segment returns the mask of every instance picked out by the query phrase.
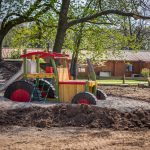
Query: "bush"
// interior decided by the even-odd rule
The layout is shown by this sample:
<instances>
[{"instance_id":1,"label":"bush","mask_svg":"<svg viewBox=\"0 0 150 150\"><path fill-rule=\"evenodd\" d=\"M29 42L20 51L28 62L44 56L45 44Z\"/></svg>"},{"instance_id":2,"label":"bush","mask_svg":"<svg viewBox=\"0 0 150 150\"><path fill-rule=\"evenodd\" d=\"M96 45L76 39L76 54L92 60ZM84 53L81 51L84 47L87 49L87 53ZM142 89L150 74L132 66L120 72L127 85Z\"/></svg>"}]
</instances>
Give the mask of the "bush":
<instances>
[{"instance_id":1,"label":"bush","mask_svg":"<svg viewBox=\"0 0 150 150\"><path fill-rule=\"evenodd\" d=\"M11 52L10 57L12 59L16 59L20 58L21 52L20 50L15 50Z\"/></svg>"},{"instance_id":2,"label":"bush","mask_svg":"<svg viewBox=\"0 0 150 150\"><path fill-rule=\"evenodd\" d=\"M150 74L150 70L147 68L143 68L141 72L141 74L145 77L149 77Z\"/></svg>"},{"instance_id":3,"label":"bush","mask_svg":"<svg viewBox=\"0 0 150 150\"><path fill-rule=\"evenodd\" d=\"M46 63L44 59L40 58L39 61L39 63Z\"/></svg>"}]
</instances>

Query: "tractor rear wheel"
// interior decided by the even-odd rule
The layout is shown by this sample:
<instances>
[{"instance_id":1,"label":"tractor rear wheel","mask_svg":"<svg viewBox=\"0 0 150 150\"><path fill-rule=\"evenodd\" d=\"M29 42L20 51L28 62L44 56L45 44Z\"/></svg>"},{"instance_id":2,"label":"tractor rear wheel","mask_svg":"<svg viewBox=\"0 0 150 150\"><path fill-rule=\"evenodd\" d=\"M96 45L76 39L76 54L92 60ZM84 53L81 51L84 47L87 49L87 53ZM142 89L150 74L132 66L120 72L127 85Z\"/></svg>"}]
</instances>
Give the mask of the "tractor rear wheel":
<instances>
[{"instance_id":1,"label":"tractor rear wheel","mask_svg":"<svg viewBox=\"0 0 150 150\"><path fill-rule=\"evenodd\" d=\"M106 100L107 96L102 90L98 89L97 88L96 95L97 100Z\"/></svg>"},{"instance_id":2,"label":"tractor rear wheel","mask_svg":"<svg viewBox=\"0 0 150 150\"><path fill-rule=\"evenodd\" d=\"M19 80L21 81L16 81L12 83L12 84L8 86L4 94L4 97L9 99L13 101L20 102L29 102L36 99L37 100L41 99L40 98L39 92L37 90L33 83L25 80Z\"/></svg>"},{"instance_id":3,"label":"tractor rear wheel","mask_svg":"<svg viewBox=\"0 0 150 150\"><path fill-rule=\"evenodd\" d=\"M43 98L56 98L56 94L54 86L48 81L43 79L39 79L39 83L38 88L41 92L42 99ZM36 81L34 79L34 85Z\"/></svg>"},{"instance_id":4,"label":"tractor rear wheel","mask_svg":"<svg viewBox=\"0 0 150 150\"><path fill-rule=\"evenodd\" d=\"M79 93L73 97L72 102L72 103L77 104L83 104L92 105L96 105L96 98L92 93L86 92L83 92Z\"/></svg>"}]
</instances>

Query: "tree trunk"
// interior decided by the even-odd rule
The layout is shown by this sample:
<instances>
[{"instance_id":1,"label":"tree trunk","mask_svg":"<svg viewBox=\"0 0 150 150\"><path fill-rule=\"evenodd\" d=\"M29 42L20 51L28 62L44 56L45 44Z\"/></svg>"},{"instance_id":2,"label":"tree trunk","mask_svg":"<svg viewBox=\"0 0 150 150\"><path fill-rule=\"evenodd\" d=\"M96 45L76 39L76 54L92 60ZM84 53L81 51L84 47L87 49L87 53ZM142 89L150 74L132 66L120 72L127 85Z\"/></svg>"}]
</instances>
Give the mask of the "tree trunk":
<instances>
[{"instance_id":1,"label":"tree trunk","mask_svg":"<svg viewBox=\"0 0 150 150\"><path fill-rule=\"evenodd\" d=\"M147 77L148 85L150 88L150 77Z\"/></svg>"},{"instance_id":2,"label":"tree trunk","mask_svg":"<svg viewBox=\"0 0 150 150\"><path fill-rule=\"evenodd\" d=\"M71 63L70 72L73 78L73 80L76 80L78 75L78 63L77 65L78 55L79 51L75 51L77 52L73 52L72 59Z\"/></svg>"},{"instance_id":3,"label":"tree trunk","mask_svg":"<svg viewBox=\"0 0 150 150\"><path fill-rule=\"evenodd\" d=\"M125 84L126 74L126 63L124 61L125 66L124 64L124 71L123 78L123 82L121 83Z\"/></svg>"},{"instance_id":4,"label":"tree trunk","mask_svg":"<svg viewBox=\"0 0 150 150\"><path fill-rule=\"evenodd\" d=\"M59 15L59 19L57 31L56 37L53 49L54 52L56 52L60 53L64 42L66 32L68 27L67 16L70 3L70 0L63 0L62 3L61 10Z\"/></svg>"},{"instance_id":5,"label":"tree trunk","mask_svg":"<svg viewBox=\"0 0 150 150\"><path fill-rule=\"evenodd\" d=\"M75 46L74 44L75 49L73 54L72 57L71 66L70 70L71 74L72 75L74 80L76 80L78 76L78 57L80 49L80 45L81 43L83 30L84 24L81 24L80 29L75 35L75 39L76 39L74 42Z\"/></svg>"},{"instance_id":6,"label":"tree trunk","mask_svg":"<svg viewBox=\"0 0 150 150\"><path fill-rule=\"evenodd\" d=\"M2 47L3 37L0 36L0 62L2 59Z\"/></svg>"},{"instance_id":7,"label":"tree trunk","mask_svg":"<svg viewBox=\"0 0 150 150\"><path fill-rule=\"evenodd\" d=\"M11 28L9 27L10 28L2 29L0 31L0 62L3 58L2 57L2 45L4 38L7 34Z\"/></svg>"},{"instance_id":8,"label":"tree trunk","mask_svg":"<svg viewBox=\"0 0 150 150\"><path fill-rule=\"evenodd\" d=\"M2 42L0 42L0 62L2 59Z\"/></svg>"}]
</instances>

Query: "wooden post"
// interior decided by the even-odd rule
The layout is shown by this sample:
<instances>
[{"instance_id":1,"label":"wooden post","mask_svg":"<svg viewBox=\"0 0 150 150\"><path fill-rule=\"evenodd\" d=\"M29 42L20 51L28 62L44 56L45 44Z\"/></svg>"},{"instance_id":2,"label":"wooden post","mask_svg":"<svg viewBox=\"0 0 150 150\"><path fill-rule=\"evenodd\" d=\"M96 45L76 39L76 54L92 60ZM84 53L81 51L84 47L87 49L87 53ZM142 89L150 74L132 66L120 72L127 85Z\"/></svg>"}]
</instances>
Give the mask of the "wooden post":
<instances>
[{"instance_id":1,"label":"wooden post","mask_svg":"<svg viewBox=\"0 0 150 150\"><path fill-rule=\"evenodd\" d=\"M39 56L37 56L36 59L36 65L37 63L36 68L36 72L39 73L40 73L40 67ZM39 78L36 78L36 85L39 86Z\"/></svg>"},{"instance_id":2,"label":"wooden post","mask_svg":"<svg viewBox=\"0 0 150 150\"><path fill-rule=\"evenodd\" d=\"M63 60L63 67L66 68L67 67L67 63L65 58ZM65 53L63 51L63 56L65 57Z\"/></svg>"},{"instance_id":3,"label":"wooden post","mask_svg":"<svg viewBox=\"0 0 150 150\"><path fill-rule=\"evenodd\" d=\"M93 93L96 97L97 91L97 84L95 80L96 85L95 83L95 86L93 88Z\"/></svg>"},{"instance_id":4,"label":"wooden post","mask_svg":"<svg viewBox=\"0 0 150 150\"><path fill-rule=\"evenodd\" d=\"M46 52L50 52L50 43L48 41L47 46Z\"/></svg>"},{"instance_id":5,"label":"wooden post","mask_svg":"<svg viewBox=\"0 0 150 150\"><path fill-rule=\"evenodd\" d=\"M39 56L36 57L36 62L37 64L36 69L37 73L40 73L40 67Z\"/></svg>"},{"instance_id":6,"label":"wooden post","mask_svg":"<svg viewBox=\"0 0 150 150\"><path fill-rule=\"evenodd\" d=\"M125 84L125 73L123 76L123 84Z\"/></svg>"},{"instance_id":7,"label":"wooden post","mask_svg":"<svg viewBox=\"0 0 150 150\"><path fill-rule=\"evenodd\" d=\"M58 98L57 99L59 100L59 78L57 69L56 64L54 60L55 59L50 58L50 60L52 64L52 65L54 68L54 73L56 78L56 82L55 86L56 90L56 95Z\"/></svg>"},{"instance_id":8,"label":"wooden post","mask_svg":"<svg viewBox=\"0 0 150 150\"><path fill-rule=\"evenodd\" d=\"M24 78L26 78L27 70L27 58L25 56L23 59L23 68L24 74ZM27 50L25 48L23 52L25 55L27 52Z\"/></svg>"},{"instance_id":9,"label":"wooden post","mask_svg":"<svg viewBox=\"0 0 150 150\"><path fill-rule=\"evenodd\" d=\"M148 85L150 88L150 77L147 77Z\"/></svg>"},{"instance_id":10,"label":"wooden post","mask_svg":"<svg viewBox=\"0 0 150 150\"><path fill-rule=\"evenodd\" d=\"M115 76L116 70L116 61L113 62L112 60L114 68L113 72L113 76Z\"/></svg>"},{"instance_id":11,"label":"wooden post","mask_svg":"<svg viewBox=\"0 0 150 150\"><path fill-rule=\"evenodd\" d=\"M88 92L89 92L89 82L87 80L85 86L85 91Z\"/></svg>"},{"instance_id":12,"label":"wooden post","mask_svg":"<svg viewBox=\"0 0 150 150\"><path fill-rule=\"evenodd\" d=\"M123 84L125 84L125 76L126 68L126 64L124 60L124 69L123 80Z\"/></svg>"}]
</instances>

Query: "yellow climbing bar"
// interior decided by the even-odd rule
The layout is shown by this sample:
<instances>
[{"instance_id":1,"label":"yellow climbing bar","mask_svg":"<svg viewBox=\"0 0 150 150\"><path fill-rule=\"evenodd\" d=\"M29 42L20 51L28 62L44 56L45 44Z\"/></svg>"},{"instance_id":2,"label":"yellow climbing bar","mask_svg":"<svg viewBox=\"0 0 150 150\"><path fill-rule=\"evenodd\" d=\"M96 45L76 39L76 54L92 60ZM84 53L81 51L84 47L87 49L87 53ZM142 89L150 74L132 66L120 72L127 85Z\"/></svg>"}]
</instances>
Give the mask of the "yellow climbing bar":
<instances>
[{"instance_id":1,"label":"yellow climbing bar","mask_svg":"<svg viewBox=\"0 0 150 150\"><path fill-rule=\"evenodd\" d=\"M26 74L25 77L30 78L34 78L32 79L37 78L55 78L55 75L52 73L36 73L32 74Z\"/></svg>"},{"instance_id":2,"label":"yellow climbing bar","mask_svg":"<svg viewBox=\"0 0 150 150\"><path fill-rule=\"evenodd\" d=\"M91 87L92 87L98 84L97 83L96 81L88 81L88 85Z\"/></svg>"}]
</instances>

